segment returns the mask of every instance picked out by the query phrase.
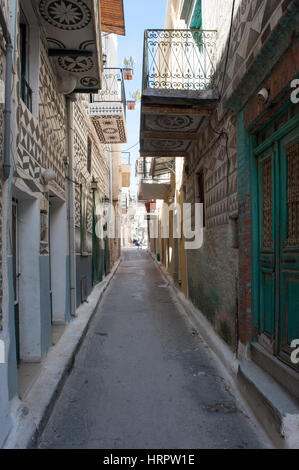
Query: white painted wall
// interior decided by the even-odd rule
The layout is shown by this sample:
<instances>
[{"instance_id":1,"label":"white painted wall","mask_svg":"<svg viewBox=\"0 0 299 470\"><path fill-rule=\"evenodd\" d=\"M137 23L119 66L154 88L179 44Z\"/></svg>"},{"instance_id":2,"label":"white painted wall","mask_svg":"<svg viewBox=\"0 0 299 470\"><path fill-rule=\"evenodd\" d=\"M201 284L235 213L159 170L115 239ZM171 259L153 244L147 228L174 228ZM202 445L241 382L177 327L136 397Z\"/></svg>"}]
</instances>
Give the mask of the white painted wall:
<instances>
[{"instance_id":1,"label":"white painted wall","mask_svg":"<svg viewBox=\"0 0 299 470\"><path fill-rule=\"evenodd\" d=\"M68 238L67 215L67 207L66 203L61 201L57 198L51 198L51 216L50 227L51 249L51 271L52 293L52 307L53 323L65 323L66 318L65 317L66 313L65 310L67 301L66 296L68 295L66 281L66 265L68 253Z\"/></svg>"},{"instance_id":2,"label":"white painted wall","mask_svg":"<svg viewBox=\"0 0 299 470\"><path fill-rule=\"evenodd\" d=\"M20 328L20 354L21 360L32 362L37 361L41 359L41 330L40 307L40 274L39 263L40 241L40 223L39 200L26 199L28 200L19 200L19 215L18 219L19 237L19 265L21 275L19 281L19 292L20 302L19 306Z\"/></svg>"}]
</instances>

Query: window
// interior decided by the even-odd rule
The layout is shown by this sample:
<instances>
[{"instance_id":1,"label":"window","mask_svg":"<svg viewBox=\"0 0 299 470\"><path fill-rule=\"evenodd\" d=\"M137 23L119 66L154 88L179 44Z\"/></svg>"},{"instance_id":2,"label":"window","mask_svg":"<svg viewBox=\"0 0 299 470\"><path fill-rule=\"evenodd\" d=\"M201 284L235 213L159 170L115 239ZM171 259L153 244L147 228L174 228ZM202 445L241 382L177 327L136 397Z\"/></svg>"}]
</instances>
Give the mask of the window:
<instances>
[{"instance_id":1,"label":"window","mask_svg":"<svg viewBox=\"0 0 299 470\"><path fill-rule=\"evenodd\" d=\"M29 84L29 24L22 9L20 15L20 54L21 76L21 97L24 102L30 111L32 111L32 90Z\"/></svg>"},{"instance_id":2,"label":"window","mask_svg":"<svg viewBox=\"0 0 299 470\"><path fill-rule=\"evenodd\" d=\"M19 40L20 66L20 95L22 100L33 115L38 119L39 113L39 105L38 101L39 97L39 83L40 61L40 29L39 22L32 6L32 3L27 0L20 0Z\"/></svg>"},{"instance_id":3,"label":"window","mask_svg":"<svg viewBox=\"0 0 299 470\"><path fill-rule=\"evenodd\" d=\"M183 6L181 15L181 19L185 20L186 26L188 28L201 29L202 27L202 0L185 0Z\"/></svg>"},{"instance_id":4,"label":"window","mask_svg":"<svg viewBox=\"0 0 299 470\"><path fill-rule=\"evenodd\" d=\"M202 169L196 176L197 180L197 184L196 185L197 189L197 193L196 202L198 203L202 203L203 205L203 227L207 226L206 225L205 220L205 200L204 181L204 170Z\"/></svg>"},{"instance_id":5,"label":"window","mask_svg":"<svg viewBox=\"0 0 299 470\"><path fill-rule=\"evenodd\" d=\"M89 173L91 173L91 169L92 155L92 142L90 138L91 137L88 137L87 142L87 169Z\"/></svg>"}]
</instances>

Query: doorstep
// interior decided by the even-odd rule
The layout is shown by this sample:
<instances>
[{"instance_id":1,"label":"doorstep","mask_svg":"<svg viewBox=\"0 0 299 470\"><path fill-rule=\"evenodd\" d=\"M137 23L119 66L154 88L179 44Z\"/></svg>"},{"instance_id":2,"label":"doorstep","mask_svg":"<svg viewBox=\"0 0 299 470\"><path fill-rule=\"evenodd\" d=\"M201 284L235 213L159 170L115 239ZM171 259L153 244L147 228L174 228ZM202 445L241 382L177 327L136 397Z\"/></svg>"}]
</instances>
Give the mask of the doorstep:
<instances>
[{"instance_id":1,"label":"doorstep","mask_svg":"<svg viewBox=\"0 0 299 470\"><path fill-rule=\"evenodd\" d=\"M267 373L271 375L290 395L292 395L299 405L299 375L296 371L268 352L266 349L256 342L251 344L251 357L253 361Z\"/></svg>"},{"instance_id":2,"label":"doorstep","mask_svg":"<svg viewBox=\"0 0 299 470\"><path fill-rule=\"evenodd\" d=\"M72 368L76 355L87 332L90 323L106 290L115 274L121 261L121 258L114 266L109 275L99 284L94 287L86 302L80 306L76 311L76 316L68 325L55 347L51 348L45 358L40 365L41 369L30 389L22 400L16 397L11 400L11 415L13 424L10 432L3 446L4 449L24 449L34 447L38 438L45 426L66 379Z\"/></svg>"},{"instance_id":3,"label":"doorstep","mask_svg":"<svg viewBox=\"0 0 299 470\"><path fill-rule=\"evenodd\" d=\"M237 381L239 389L251 407L256 417L268 434L278 448L299 449L299 409L298 402L266 372L251 361L243 361L239 366L237 377Z\"/></svg>"},{"instance_id":4,"label":"doorstep","mask_svg":"<svg viewBox=\"0 0 299 470\"><path fill-rule=\"evenodd\" d=\"M18 366L18 392L19 398L23 400L35 382L41 370L44 359L39 362L20 362ZM68 325L66 324L52 324L52 347L55 346L63 335L64 332Z\"/></svg>"}]
</instances>

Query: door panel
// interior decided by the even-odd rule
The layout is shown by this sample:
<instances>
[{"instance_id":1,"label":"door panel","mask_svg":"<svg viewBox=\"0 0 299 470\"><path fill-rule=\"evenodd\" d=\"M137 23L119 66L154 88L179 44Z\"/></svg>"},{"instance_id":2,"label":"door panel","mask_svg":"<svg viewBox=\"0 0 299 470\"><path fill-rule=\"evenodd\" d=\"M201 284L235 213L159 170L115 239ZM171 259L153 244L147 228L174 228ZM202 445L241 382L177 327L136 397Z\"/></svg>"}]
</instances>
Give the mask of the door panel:
<instances>
[{"instance_id":1,"label":"door panel","mask_svg":"<svg viewBox=\"0 0 299 470\"><path fill-rule=\"evenodd\" d=\"M291 351L290 344L292 340L299 338L299 146L298 131L295 131L282 140L280 144L280 196L280 231L281 237L279 250L280 262L280 316L278 342L279 340L278 353L284 360L289 359Z\"/></svg>"},{"instance_id":2,"label":"door panel","mask_svg":"<svg viewBox=\"0 0 299 470\"><path fill-rule=\"evenodd\" d=\"M259 281L260 288L259 305L259 341L274 354L294 368L299 368L290 362L291 349L290 345L293 340L299 338L299 136L298 130L294 130L260 155L257 162L258 170L259 206Z\"/></svg>"},{"instance_id":3,"label":"door panel","mask_svg":"<svg viewBox=\"0 0 299 470\"><path fill-rule=\"evenodd\" d=\"M269 148L259 159L258 164L258 173L260 193L259 200L260 214L259 212L260 237L259 241L260 245L260 257L259 261L260 271L260 332L263 338L263 343L272 351L274 346L275 336L275 262L274 239L273 206L274 178L274 152Z\"/></svg>"}]
</instances>

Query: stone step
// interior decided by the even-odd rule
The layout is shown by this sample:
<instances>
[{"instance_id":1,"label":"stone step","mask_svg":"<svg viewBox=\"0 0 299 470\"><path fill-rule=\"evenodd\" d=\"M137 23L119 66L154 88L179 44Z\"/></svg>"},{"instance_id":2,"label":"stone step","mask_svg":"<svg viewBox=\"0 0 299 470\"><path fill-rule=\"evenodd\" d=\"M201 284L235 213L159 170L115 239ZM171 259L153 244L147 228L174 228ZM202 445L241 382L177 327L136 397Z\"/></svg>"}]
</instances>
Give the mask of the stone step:
<instances>
[{"instance_id":1,"label":"stone step","mask_svg":"<svg viewBox=\"0 0 299 470\"><path fill-rule=\"evenodd\" d=\"M299 407L297 401L287 393L285 389L278 384L271 376L251 361L245 361L240 363L237 375L237 384L243 396L248 402L257 418L275 444L279 448L299 448Z\"/></svg>"},{"instance_id":2,"label":"stone step","mask_svg":"<svg viewBox=\"0 0 299 470\"><path fill-rule=\"evenodd\" d=\"M286 391L292 395L295 399L299 406L299 374L294 370L272 355L264 348L260 344L256 343L251 343L251 357L252 361L256 363L260 367L267 373L273 377Z\"/></svg>"}]
</instances>

